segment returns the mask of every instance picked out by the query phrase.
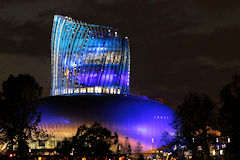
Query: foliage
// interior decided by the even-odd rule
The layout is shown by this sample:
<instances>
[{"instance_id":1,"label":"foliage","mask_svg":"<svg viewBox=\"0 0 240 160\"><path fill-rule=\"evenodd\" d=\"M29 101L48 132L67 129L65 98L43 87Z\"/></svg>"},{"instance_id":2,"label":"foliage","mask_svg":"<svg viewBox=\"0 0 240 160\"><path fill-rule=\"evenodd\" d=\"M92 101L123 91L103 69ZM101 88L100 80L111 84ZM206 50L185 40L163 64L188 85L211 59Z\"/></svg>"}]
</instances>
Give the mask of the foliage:
<instances>
[{"instance_id":1,"label":"foliage","mask_svg":"<svg viewBox=\"0 0 240 160\"><path fill-rule=\"evenodd\" d=\"M141 141L138 141L134 150L134 151L136 154L140 154L142 151L142 146L140 142Z\"/></svg>"},{"instance_id":2,"label":"foliage","mask_svg":"<svg viewBox=\"0 0 240 160\"><path fill-rule=\"evenodd\" d=\"M202 154L203 152L205 158L210 158L210 153L209 149L210 145L215 139L215 135L210 133L211 129L214 128L212 120L212 113L215 105L212 101L208 96L204 94L194 93L190 93L184 97L183 103L178 107L174 120L171 125L176 131L175 135L170 135L166 132L163 136L163 138L167 144L173 154L174 154L178 157L184 157L184 150L191 150L193 155L193 159L196 159L200 157L203 159ZM198 150L200 145L202 152Z\"/></svg>"},{"instance_id":3,"label":"foliage","mask_svg":"<svg viewBox=\"0 0 240 160\"><path fill-rule=\"evenodd\" d=\"M37 128L37 126L40 121L41 113L37 112L38 105L37 102L41 95L42 89L32 76L20 74L16 77L10 75L8 79L2 83L2 90L0 102L1 111L0 116L0 133L1 137L0 142L7 144L7 149L13 152L13 146L16 145L19 155L21 155L28 152L28 141L34 140L38 136L42 135L42 131Z\"/></svg>"},{"instance_id":4,"label":"foliage","mask_svg":"<svg viewBox=\"0 0 240 160\"><path fill-rule=\"evenodd\" d=\"M212 114L215 107L215 105L210 98L206 95L204 94L194 93L186 96L185 97L183 102L179 107L177 111L177 113L181 120L182 125L181 128L181 132L186 140L187 140L189 149L191 149L193 154L193 158L196 159L198 152L197 148L201 145L202 150L205 155L203 156L210 158L210 153L209 148L211 143L215 140L214 135L210 133L210 130L216 126L213 126L212 119L213 115Z\"/></svg>"},{"instance_id":5,"label":"foliage","mask_svg":"<svg viewBox=\"0 0 240 160\"><path fill-rule=\"evenodd\" d=\"M56 151L62 156L70 156L68 155L72 152L72 148L73 148L71 139L67 138L64 139L64 140L57 143Z\"/></svg>"},{"instance_id":6,"label":"foliage","mask_svg":"<svg viewBox=\"0 0 240 160\"><path fill-rule=\"evenodd\" d=\"M73 155L90 156L92 155L97 156L109 155L113 152L110 149L111 146L117 144L118 142L118 137L117 133L112 134L112 132L108 130L109 129L102 127L99 123L95 123L88 127L85 125L80 126L77 131L76 135L71 138L71 141L66 140L61 144L58 145L58 149L60 152L62 148L66 153L67 151L69 155L71 151L75 154Z\"/></svg>"},{"instance_id":7,"label":"foliage","mask_svg":"<svg viewBox=\"0 0 240 160\"><path fill-rule=\"evenodd\" d=\"M219 124L222 134L225 138L226 144L227 142L228 135L232 141L228 144L227 149L227 153L226 157L230 159L240 159L240 154L239 152L240 148L239 143L240 145L240 129L239 125L240 117L239 115L240 111L240 74L235 74L237 75L234 75L231 82L224 86L220 93L221 104L220 113Z\"/></svg>"},{"instance_id":8,"label":"foliage","mask_svg":"<svg viewBox=\"0 0 240 160\"><path fill-rule=\"evenodd\" d=\"M125 141L123 146L122 153L125 154L130 155L132 151L131 146L129 142L129 138L127 137L125 137Z\"/></svg>"},{"instance_id":9,"label":"foliage","mask_svg":"<svg viewBox=\"0 0 240 160\"><path fill-rule=\"evenodd\" d=\"M178 157L180 159L184 159L184 151L188 150L187 149L186 146L189 146L188 142L184 137L183 133L181 132L182 126L181 122L179 118L176 114L176 113L173 115L173 119L172 123L168 124L175 130L175 134L169 134L168 132L164 132L162 136L162 141L165 142L165 147L166 147L165 151L169 153L171 152L173 157Z\"/></svg>"}]
</instances>

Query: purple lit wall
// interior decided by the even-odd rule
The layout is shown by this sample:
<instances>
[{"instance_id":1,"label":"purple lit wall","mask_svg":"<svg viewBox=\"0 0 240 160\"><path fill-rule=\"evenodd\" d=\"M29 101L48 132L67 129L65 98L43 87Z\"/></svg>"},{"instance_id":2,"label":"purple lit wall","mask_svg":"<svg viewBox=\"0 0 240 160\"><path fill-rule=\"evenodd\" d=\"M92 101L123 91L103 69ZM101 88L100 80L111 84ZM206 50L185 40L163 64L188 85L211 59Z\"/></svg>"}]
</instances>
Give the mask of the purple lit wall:
<instances>
[{"instance_id":1,"label":"purple lit wall","mask_svg":"<svg viewBox=\"0 0 240 160\"><path fill-rule=\"evenodd\" d=\"M175 133L169 125L171 121L174 111L168 107L158 102L149 99L145 97L140 97L109 95L79 95L77 96L62 96L50 97L42 101L40 108L42 112L42 120L39 126L56 136L56 139L62 139L65 137L70 137L76 134L76 129L83 124L91 124L95 122L98 122L114 132L114 131L118 133L121 141L125 137L129 137L133 149L136 144L139 140L143 144L144 150L149 150L153 147L156 148L160 147L164 144L161 140L163 132L167 131L172 134ZM153 138L154 143L151 142Z\"/></svg>"},{"instance_id":2,"label":"purple lit wall","mask_svg":"<svg viewBox=\"0 0 240 160\"><path fill-rule=\"evenodd\" d=\"M51 95L53 96L41 100L40 110L42 113L42 120L39 126L50 134L54 136L53 141L59 141L66 137L71 137L75 134L78 127L83 124L90 124L98 122L112 131L118 133L121 142L128 136L133 148L138 141L142 143L144 151L163 146L163 142L161 140L162 134L166 131L174 135L174 131L168 126L171 121L173 112L170 108L158 102L151 100L146 97L137 97L129 96L130 64L130 51L127 37L122 38L115 29L106 26L92 25L81 22L68 17L56 15L53 22L51 48L51 68L52 82ZM56 96L58 95L66 95L64 96Z\"/></svg>"}]
</instances>

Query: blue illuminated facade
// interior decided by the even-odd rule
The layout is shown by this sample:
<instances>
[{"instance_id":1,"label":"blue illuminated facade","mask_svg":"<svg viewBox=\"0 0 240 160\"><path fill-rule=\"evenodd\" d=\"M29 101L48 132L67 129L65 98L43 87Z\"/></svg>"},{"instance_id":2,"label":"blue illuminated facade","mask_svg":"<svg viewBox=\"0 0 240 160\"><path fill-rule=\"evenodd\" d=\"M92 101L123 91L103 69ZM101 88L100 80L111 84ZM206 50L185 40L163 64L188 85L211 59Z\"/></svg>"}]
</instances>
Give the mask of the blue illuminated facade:
<instances>
[{"instance_id":1,"label":"blue illuminated facade","mask_svg":"<svg viewBox=\"0 0 240 160\"><path fill-rule=\"evenodd\" d=\"M164 144L161 140L163 132L175 133L169 125L171 121L174 111L162 103L152 100L146 97L132 96L129 93L130 67L130 51L127 37L122 38L115 29L109 27L89 24L67 17L56 15L54 17L51 41L51 96L40 100L39 110L42 114L41 120L39 127L52 136L46 143L46 148L53 149L56 147L58 141L74 136L78 127L84 124L90 125L96 121L119 135L120 143L124 143L124 138L128 137L133 148L139 141L143 146L143 151L159 148ZM31 148L43 149L37 144L32 144Z\"/></svg>"},{"instance_id":2,"label":"blue illuminated facade","mask_svg":"<svg viewBox=\"0 0 240 160\"><path fill-rule=\"evenodd\" d=\"M154 101L146 97L137 97L121 95L90 95L84 94L86 95L58 96L51 96L41 100L39 109L42 114L41 120L39 127L46 131L51 135L55 136L49 140L55 144L46 145L47 149L50 146L56 146L57 141L74 136L79 126L85 124L89 125L95 122L99 123L113 132L118 132L120 143L124 144L124 138L128 137L133 150L138 142L141 142L144 151L158 148L165 144L161 139L164 132L167 132L173 135L175 131L168 124L172 122L172 118L174 111L167 106L156 101Z\"/></svg>"},{"instance_id":3,"label":"blue illuminated facade","mask_svg":"<svg viewBox=\"0 0 240 160\"><path fill-rule=\"evenodd\" d=\"M51 95L78 94L95 93L99 94L103 93L108 94L129 94L130 64L130 51L127 37L123 38L119 36L117 31L110 27L88 24L71 18L58 15L55 15L53 23L51 43L51 85Z\"/></svg>"}]
</instances>

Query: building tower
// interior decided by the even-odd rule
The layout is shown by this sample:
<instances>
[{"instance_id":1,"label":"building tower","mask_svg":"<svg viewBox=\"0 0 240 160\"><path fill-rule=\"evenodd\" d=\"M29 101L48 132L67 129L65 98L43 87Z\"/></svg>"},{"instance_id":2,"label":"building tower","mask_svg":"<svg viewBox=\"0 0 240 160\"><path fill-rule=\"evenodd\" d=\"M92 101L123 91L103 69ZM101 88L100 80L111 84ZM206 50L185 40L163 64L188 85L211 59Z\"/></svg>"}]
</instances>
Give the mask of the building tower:
<instances>
[{"instance_id":1,"label":"building tower","mask_svg":"<svg viewBox=\"0 0 240 160\"><path fill-rule=\"evenodd\" d=\"M129 94L130 74L130 51L127 37L123 38L119 36L117 31L111 27L88 24L71 18L58 15L55 14L53 24L51 42L51 96L59 95L80 94Z\"/></svg>"}]
</instances>

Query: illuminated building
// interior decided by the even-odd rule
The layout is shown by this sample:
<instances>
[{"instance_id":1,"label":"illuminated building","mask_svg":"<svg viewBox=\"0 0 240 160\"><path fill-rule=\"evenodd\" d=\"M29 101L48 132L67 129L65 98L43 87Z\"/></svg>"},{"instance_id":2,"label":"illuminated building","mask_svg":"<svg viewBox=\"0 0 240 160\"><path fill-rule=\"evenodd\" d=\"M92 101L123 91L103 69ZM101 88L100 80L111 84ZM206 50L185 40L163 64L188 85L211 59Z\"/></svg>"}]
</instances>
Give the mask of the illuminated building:
<instances>
[{"instance_id":1,"label":"illuminated building","mask_svg":"<svg viewBox=\"0 0 240 160\"><path fill-rule=\"evenodd\" d=\"M119 36L116 30L110 27L89 24L67 17L56 15L55 14L53 23L51 45L51 70L52 79L51 95L56 95L71 94L75 93L79 94L84 93L95 93L118 94L128 94L129 90L130 68L130 53L127 37L123 38Z\"/></svg>"},{"instance_id":2,"label":"illuminated building","mask_svg":"<svg viewBox=\"0 0 240 160\"><path fill-rule=\"evenodd\" d=\"M52 81L51 96L41 100L39 109L42 113L42 117L39 126L53 137L45 143L41 143L31 144L31 148L46 149L51 149L56 147L58 141L74 136L79 126L85 124L89 125L95 122L99 123L113 132L117 132L120 138L120 142L123 143L125 137L128 137L133 149L135 144L140 141L144 150L161 147L163 143L161 140L162 134L167 131L173 134L174 132L169 126L174 111L162 103L152 100L146 97L138 97L129 95L130 61L130 55L128 39L120 37L114 28L87 24L70 18L57 15L54 18L52 33L51 57Z\"/></svg>"},{"instance_id":3,"label":"illuminated building","mask_svg":"<svg viewBox=\"0 0 240 160\"><path fill-rule=\"evenodd\" d=\"M139 140L143 146L143 151L149 150L160 147L165 143L161 141L162 134L166 131L172 134L175 133L169 125L172 119L172 115L174 111L165 105L145 97L140 97L120 95L88 95L84 95L62 96L52 96L41 100L40 107L42 114L40 125L42 129L46 130L49 134L54 136L45 147L50 148L56 145L58 140L62 140L66 137L71 137L75 135L78 127L81 125L85 124L89 125L95 122L99 123L113 132L117 132L121 143L124 143L124 138L128 137L131 143L132 148L133 150ZM152 138L154 141L152 144Z\"/></svg>"}]
</instances>

